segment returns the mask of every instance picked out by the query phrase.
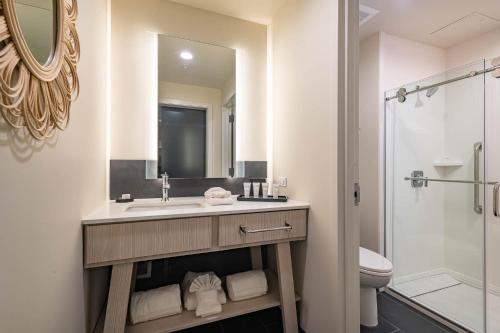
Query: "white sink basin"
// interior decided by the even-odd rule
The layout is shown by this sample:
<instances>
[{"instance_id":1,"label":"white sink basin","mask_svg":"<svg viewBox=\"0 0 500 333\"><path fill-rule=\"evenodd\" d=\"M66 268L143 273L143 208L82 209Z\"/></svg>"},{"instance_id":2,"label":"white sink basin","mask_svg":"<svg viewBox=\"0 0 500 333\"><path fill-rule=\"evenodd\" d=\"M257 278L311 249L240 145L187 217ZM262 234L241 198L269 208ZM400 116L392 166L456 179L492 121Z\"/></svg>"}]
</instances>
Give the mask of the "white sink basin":
<instances>
[{"instance_id":1,"label":"white sink basin","mask_svg":"<svg viewBox=\"0 0 500 333\"><path fill-rule=\"evenodd\" d=\"M205 206L204 202L199 200L181 200L177 201L157 202L137 203L133 203L128 206L125 210L127 212L136 212L159 211L166 210L187 209L191 209L204 208Z\"/></svg>"}]
</instances>

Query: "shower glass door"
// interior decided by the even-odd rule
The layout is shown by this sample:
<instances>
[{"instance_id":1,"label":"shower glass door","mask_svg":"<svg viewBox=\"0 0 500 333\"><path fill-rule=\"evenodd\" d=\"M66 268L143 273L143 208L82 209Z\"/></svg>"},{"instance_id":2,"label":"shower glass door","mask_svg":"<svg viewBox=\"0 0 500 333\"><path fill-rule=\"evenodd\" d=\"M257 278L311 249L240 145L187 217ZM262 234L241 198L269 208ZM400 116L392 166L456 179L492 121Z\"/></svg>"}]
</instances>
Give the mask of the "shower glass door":
<instances>
[{"instance_id":1,"label":"shower glass door","mask_svg":"<svg viewBox=\"0 0 500 333\"><path fill-rule=\"evenodd\" d=\"M485 179L485 74L477 74L485 69L486 62L482 61L404 86L404 90L394 90L386 92L385 121L386 183L386 254L393 263L395 273L389 289L461 327L476 332L485 332L486 327L485 264L485 209L485 190L492 187L483 184Z\"/></svg>"}]
</instances>

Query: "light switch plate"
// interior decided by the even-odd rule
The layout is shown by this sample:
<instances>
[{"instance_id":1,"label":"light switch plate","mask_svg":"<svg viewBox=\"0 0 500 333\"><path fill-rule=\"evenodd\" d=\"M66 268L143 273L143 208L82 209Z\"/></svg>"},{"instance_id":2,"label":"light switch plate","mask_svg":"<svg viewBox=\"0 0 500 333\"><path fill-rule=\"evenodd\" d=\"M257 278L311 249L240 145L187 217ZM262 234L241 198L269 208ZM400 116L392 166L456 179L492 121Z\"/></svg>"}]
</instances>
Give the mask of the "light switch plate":
<instances>
[{"instance_id":1,"label":"light switch plate","mask_svg":"<svg viewBox=\"0 0 500 333\"><path fill-rule=\"evenodd\" d=\"M287 187L287 177L279 177L278 182L279 186L282 187Z\"/></svg>"}]
</instances>

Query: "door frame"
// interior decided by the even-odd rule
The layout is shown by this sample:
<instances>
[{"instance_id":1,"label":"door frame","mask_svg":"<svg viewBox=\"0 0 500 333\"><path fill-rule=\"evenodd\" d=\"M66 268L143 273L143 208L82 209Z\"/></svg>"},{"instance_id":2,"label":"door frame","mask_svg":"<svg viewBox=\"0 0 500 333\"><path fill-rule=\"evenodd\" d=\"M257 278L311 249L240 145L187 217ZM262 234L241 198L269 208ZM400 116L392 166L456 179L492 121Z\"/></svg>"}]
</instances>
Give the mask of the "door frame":
<instances>
[{"instance_id":1,"label":"door frame","mask_svg":"<svg viewBox=\"0 0 500 333\"><path fill-rule=\"evenodd\" d=\"M359 142L358 138L359 132L358 118L359 107L359 0L338 0L338 143L338 201L339 245L339 289L339 297L344 306L340 311L340 319L343 323L343 332L355 333L360 331L360 310L359 257L360 233L360 217L359 204L355 199L355 185L359 183L359 168L358 164ZM361 194L357 190L357 198Z\"/></svg>"},{"instance_id":2,"label":"door frame","mask_svg":"<svg viewBox=\"0 0 500 333\"><path fill-rule=\"evenodd\" d=\"M206 110L206 173L205 177L209 178L214 176L214 162L213 139L213 130L212 126L213 118L213 114L212 105L208 104L175 99L162 98L158 100L158 106L162 106L182 108L187 108L202 109Z\"/></svg>"}]
</instances>

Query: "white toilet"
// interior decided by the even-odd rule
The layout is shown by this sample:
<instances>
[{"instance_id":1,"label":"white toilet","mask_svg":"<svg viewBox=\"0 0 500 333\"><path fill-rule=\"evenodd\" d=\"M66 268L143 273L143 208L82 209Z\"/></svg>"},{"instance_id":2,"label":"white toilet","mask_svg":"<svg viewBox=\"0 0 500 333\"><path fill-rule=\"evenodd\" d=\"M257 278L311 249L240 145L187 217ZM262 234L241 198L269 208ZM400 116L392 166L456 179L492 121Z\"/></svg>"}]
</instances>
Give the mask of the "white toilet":
<instances>
[{"instance_id":1,"label":"white toilet","mask_svg":"<svg viewBox=\"0 0 500 333\"><path fill-rule=\"evenodd\" d=\"M387 286L392 277L393 270L392 263L387 259L379 254L364 248L360 247L360 313L361 325L368 327L374 327L378 325L378 314L376 293L377 289Z\"/></svg>"}]
</instances>

